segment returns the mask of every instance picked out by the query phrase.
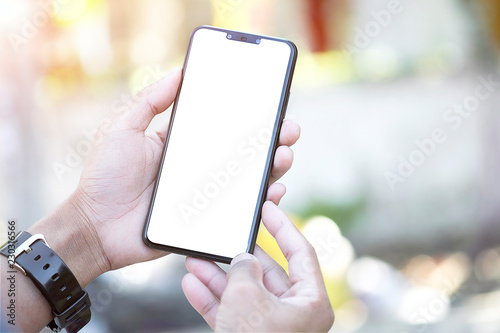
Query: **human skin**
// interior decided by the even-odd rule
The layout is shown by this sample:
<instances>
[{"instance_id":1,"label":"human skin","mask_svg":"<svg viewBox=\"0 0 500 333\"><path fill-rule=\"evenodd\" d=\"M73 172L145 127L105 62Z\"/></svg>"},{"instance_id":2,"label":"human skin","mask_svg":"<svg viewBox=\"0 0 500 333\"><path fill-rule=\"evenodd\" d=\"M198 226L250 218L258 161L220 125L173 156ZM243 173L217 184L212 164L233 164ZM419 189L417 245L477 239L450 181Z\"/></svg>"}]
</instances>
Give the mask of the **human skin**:
<instances>
[{"instance_id":1,"label":"human skin","mask_svg":"<svg viewBox=\"0 0 500 333\"><path fill-rule=\"evenodd\" d=\"M270 199L263 206L262 221L270 233L276 240L288 262L289 274L260 248L256 248L255 256L247 253L235 257L227 274L215 263L193 258L186 258L186 266L189 272L183 279L182 286L187 298L192 305L215 331L224 332L327 332L333 324L334 314L325 287L319 263L314 249L284 212Z\"/></svg>"},{"instance_id":2,"label":"human skin","mask_svg":"<svg viewBox=\"0 0 500 333\"><path fill-rule=\"evenodd\" d=\"M51 247L69 267L83 287L105 272L136 263L150 260L166 255L165 252L151 249L144 244L141 236L162 153L166 131L151 133L146 131L153 118L167 109L173 103L181 78L181 69L175 68L163 79L140 93L136 105L113 122L107 130L101 129L98 135L101 139L89 157L83 171L77 188L61 205L30 227L28 231L33 234L43 234ZM50 306L30 279L18 273L16 283L17 288L16 299L17 309L16 326L7 329L28 332L39 332L53 317ZM293 153L289 147L298 139L300 132L298 125L286 120L283 124L272 170L271 185L291 168ZM282 184L274 184L269 187L267 199L278 203L285 191ZM0 260L2 282L6 277L8 269L7 260ZM9 300L2 293L2 310ZM2 319L2 330L6 326Z\"/></svg>"}]
</instances>

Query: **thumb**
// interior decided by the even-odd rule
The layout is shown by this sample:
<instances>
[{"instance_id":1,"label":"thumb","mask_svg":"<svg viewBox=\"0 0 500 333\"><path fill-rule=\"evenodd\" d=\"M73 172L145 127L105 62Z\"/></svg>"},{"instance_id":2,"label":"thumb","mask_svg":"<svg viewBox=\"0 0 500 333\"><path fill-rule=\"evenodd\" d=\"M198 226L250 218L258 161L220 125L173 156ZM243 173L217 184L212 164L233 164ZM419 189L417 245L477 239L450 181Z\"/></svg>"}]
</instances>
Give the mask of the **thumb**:
<instances>
[{"instance_id":1,"label":"thumb","mask_svg":"<svg viewBox=\"0 0 500 333\"><path fill-rule=\"evenodd\" d=\"M130 128L140 131L145 131L154 117L158 114L163 112L172 104L176 96L181 79L182 74L180 68L176 67L167 74L168 75L150 87L146 88L144 92L139 93L140 99L139 105L125 116L125 119Z\"/></svg>"},{"instance_id":2,"label":"thumb","mask_svg":"<svg viewBox=\"0 0 500 333\"><path fill-rule=\"evenodd\" d=\"M231 263L231 267L227 275L227 280L228 284L234 281L244 282L258 284L263 283L263 272L261 264L256 257L251 254L247 253L242 253L234 258Z\"/></svg>"}]
</instances>

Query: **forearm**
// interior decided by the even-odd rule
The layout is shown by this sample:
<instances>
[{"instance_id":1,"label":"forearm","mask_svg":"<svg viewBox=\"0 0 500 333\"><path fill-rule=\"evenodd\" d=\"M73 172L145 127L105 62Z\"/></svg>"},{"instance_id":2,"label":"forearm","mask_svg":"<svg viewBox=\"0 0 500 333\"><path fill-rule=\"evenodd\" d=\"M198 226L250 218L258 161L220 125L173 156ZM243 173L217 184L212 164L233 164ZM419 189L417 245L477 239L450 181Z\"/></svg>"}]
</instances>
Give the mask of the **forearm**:
<instances>
[{"instance_id":1,"label":"forearm","mask_svg":"<svg viewBox=\"0 0 500 333\"><path fill-rule=\"evenodd\" d=\"M72 196L62 204L51 214L43 218L27 230L32 234L42 234L51 248L63 260L73 273L83 288L106 270L106 262L99 252L101 248L97 240L89 230L89 225L82 222L83 217ZM0 257L1 265L2 299L2 330L16 331L38 332L53 318L51 309L48 303L30 279L15 268L11 269L5 257ZM12 299L15 299L15 321L8 323L13 316L7 316L8 312L4 313ZM15 297L11 298L8 294L10 283L7 279L14 275ZM8 273L13 271L16 273Z\"/></svg>"}]
</instances>

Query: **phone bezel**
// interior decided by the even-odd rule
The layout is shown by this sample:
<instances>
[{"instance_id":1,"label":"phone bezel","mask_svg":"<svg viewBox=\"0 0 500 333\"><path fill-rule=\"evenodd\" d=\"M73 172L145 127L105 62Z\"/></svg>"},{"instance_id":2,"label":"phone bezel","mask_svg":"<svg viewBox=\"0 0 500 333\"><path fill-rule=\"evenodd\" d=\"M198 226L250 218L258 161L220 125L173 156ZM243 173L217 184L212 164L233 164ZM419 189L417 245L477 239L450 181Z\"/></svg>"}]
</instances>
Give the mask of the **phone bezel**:
<instances>
[{"instance_id":1,"label":"phone bezel","mask_svg":"<svg viewBox=\"0 0 500 333\"><path fill-rule=\"evenodd\" d=\"M278 144L281 127L286 111L289 97L291 84L298 52L297 48L294 43L289 40L262 35L253 34L204 25L194 29L190 36L182 71L182 78L178 89L176 95L172 109L169 126L164 145L161 162L158 168L154 189L150 201L148 211L143 231L143 240L146 245L151 248L168 252L229 264L233 258L166 245L152 242L148 237L148 229L158 187L164 162L171 131L172 129L177 108L177 103L180 92L182 88L185 71L189 61L189 57L194 37L197 31L204 29L214 30L226 33L234 34L240 36L247 36L253 38L264 39L282 42L288 45L291 50L288 66L280 99L279 108L273 129L273 134L272 145L268 153L264 173L259 191L259 198L258 198L248 242L246 252L253 253L255 247L261 216L262 206L266 198L269 180L276 150ZM235 39L234 42L240 42Z\"/></svg>"}]
</instances>

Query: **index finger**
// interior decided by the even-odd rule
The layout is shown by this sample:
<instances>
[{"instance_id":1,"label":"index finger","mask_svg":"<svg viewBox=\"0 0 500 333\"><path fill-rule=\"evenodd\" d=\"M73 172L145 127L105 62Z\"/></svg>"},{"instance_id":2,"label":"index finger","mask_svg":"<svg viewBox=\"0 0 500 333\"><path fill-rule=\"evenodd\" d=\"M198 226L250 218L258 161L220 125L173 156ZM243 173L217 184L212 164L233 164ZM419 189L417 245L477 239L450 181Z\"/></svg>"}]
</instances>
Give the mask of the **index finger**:
<instances>
[{"instance_id":1,"label":"index finger","mask_svg":"<svg viewBox=\"0 0 500 333\"><path fill-rule=\"evenodd\" d=\"M292 286L301 286L296 291L299 293L306 293L310 296L311 288L315 291L323 285L324 286L322 275L319 263L314 249L284 212L273 203L267 200L263 205L262 216L262 220L267 229L276 240L281 250L289 263L289 273Z\"/></svg>"}]
</instances>

